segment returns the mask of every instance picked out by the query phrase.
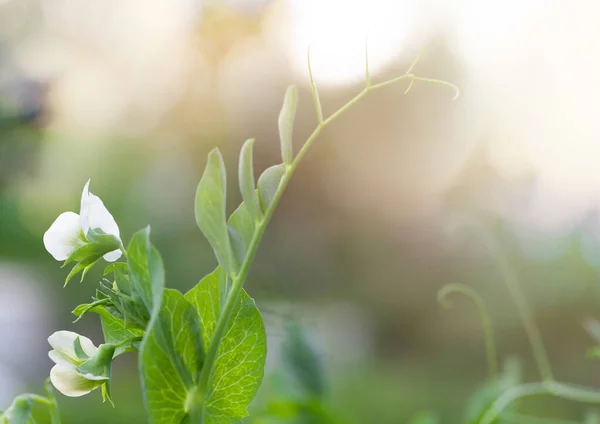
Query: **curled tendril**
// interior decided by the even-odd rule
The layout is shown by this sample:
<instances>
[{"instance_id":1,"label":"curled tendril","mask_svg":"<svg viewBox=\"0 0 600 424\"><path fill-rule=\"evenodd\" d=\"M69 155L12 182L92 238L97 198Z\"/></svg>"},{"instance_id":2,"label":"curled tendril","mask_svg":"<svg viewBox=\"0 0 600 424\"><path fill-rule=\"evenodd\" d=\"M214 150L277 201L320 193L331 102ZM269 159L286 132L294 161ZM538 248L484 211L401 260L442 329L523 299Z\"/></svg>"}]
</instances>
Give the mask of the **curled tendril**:
<instances>
[{"instance_id":1,"label":"curled tendril","mask_svg":"<svg viewBox=\"0 0 600 424\"><path fill-rule=\"evenodd\" d=\"M479 424L492 424L512 402L524 397L547 395L577 402L600 405L600 390L596 389L559 382L554 379L546 350L541 335L531 312L527 301L520 287L517 275L510 265L509 261L491 232L476 224L479 237L495 259L508 290L517 307L531 345L534 357L542 378L542 382L527 383L514 386L502 393L486 411ZM452 292L460 292L470 297L477 304L483 321L488 312L482 299L474 290L467 286L459 284L452 284L441 289L437 296L441 304L447 303L446 296Z\"/></svg>"},{"instance_id":2,"label":"curled tendril","mask_svg":"<svg viewBox=\"0 0 600 424\"><path fill-rule=\"evenodd\" d=\"M453 283L455 284L449 284L443 287L438 291L437 298L438 302L443 306L450 309L453 305L448 296L453 293L459 293L464 295L471 299L477 308L481 320L484 337L487 361L491 380L496 383L499 373L499 366L497 352L493 335L493 330L489 313L486 303L480 295L472 288L463 284Z\"/></svg>"}]
</instances>

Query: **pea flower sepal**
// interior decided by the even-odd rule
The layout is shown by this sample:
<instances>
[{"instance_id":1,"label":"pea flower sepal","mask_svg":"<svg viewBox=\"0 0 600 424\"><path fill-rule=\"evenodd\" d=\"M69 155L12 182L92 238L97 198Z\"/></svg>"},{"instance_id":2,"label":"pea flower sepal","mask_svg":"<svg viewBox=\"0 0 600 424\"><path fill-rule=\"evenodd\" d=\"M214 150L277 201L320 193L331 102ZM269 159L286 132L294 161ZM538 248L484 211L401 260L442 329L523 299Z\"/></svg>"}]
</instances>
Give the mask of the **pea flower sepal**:
<instances>
[{"instance_id":1,"label":"pea flower sepal","mask_svg":"<svg viewBox=\"0 0 600 424\"><path fill-rule=\"evenodd\" d=\"M69 212L61 213L44 235L43 239L46 250L58 261L65 261L63 267L72 262L77 262L67 277L64 285L78 273L82 272L81 281L90 269L102 258L109 262L113 262L119 259L124 250L120 235L119 228L113 217L107 209L101 199L90 192L89 187L89 179L82 192L80 214Z\"/></svg>"},{"instance_id":2,"label":"pea flower sepal","mask_svg":"<svg viewBox=\"0 0 600 424\"><path fill-rule=\"evenodd\" d=\"M47 339L53 349L49 353L49 357L55 364L50 373L50 379L54 387L65 396L76 397L85 395L101 386L103 399L111 402L109 382L112 362L117 346L112 344L103 344L97 347L88 338L69 331L57 331Z\"/></svg>"}]
</instances>

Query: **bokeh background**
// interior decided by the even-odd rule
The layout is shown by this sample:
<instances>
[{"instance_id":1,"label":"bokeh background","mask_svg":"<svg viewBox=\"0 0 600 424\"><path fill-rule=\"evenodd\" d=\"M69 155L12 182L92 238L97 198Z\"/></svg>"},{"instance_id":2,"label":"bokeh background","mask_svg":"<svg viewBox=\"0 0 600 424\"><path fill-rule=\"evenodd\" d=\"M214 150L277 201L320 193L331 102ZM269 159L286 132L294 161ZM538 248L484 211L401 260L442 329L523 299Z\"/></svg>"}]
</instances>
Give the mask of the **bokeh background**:
<instances>
[{"instance_id":1,"label":"bokeh background","mask_svg":"<svg viewBox=\"0 0 600 424\"><path fill-rule=\"evenodd\" d=\"M439 307L435 293L447 283L468 283L488 301L501 357L513 354L524 359L526 380L538 379L521 321L497 265L501 254L515 272L539 324L558 379L600 387L600 368L584 354L594 343L581 324L588 317L599 316L598 269L600 265L600 106L600 5L597 1L488 0L221 0L0 0L0 406L6 407L20 391L39 392L51 366L46 339L55 329L71 329L101 342L99 323L91 316L74 325L71 309L93 296L99 271L62 289L66 272L44 249L41 236L61 211L78 210L81 190L87 179L117 219L125 240L138 229L151 224L153 240L165 259L168 285L186 291L215 266L215 259L193 220L193 197L208 151L218 145L224 153L229 170L231 211L240 200L235 187L237 154L245 138L255 137L256 172L279 161L277 118L287 84L294 83L301 89L295 140L297 148L317 123L308 83L306 52L311 43L313 70L326 113L333 111L363 87L365 37L368 31L371 72L376 81L402 74L422 48L426 47L415 74L449 80L461 87L461 96L453 102L449 87L417 83L406 96L403 83L373 93L334 123L314 146L290 185L261 246L246 287L264 313L269 339L267 381L278 373L283 321L291 314L301 318L326 366L331 406L353 423L403 424L416 410L433 409L448 423L460 422L467 400L487 376L482 334L474 305L456 296L452 311ZM144 423L135 357L117 360L113 387L117 408L101 403L99 392L78 400L59 398L66 423ZM544 398L524 401L522 410L563 419L581 419L585 409L571 402ZM485 236L497 243L496 253L486 250ZM259 396L268 397L268 384Z\"/></svg>"}]
</instances>

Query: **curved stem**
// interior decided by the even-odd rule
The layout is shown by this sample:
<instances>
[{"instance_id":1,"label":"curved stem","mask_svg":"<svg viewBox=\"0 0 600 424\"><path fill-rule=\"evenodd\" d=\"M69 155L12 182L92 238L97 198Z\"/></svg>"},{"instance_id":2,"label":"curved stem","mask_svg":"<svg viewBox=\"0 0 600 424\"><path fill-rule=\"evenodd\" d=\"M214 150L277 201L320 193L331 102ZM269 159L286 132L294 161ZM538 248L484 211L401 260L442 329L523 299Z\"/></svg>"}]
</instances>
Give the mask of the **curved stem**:
<instances>
[{"instance_id":1,"label":"curved stem","mask_svg":"<svg viewBox=\"0 0 600 424\"><path fill-rule=\"evenodd\" d=\"M59 407L55 395L54 397L54 392L51 381L48 377L44 384L44 386L47 397L51 403L49 407L51 416L51 424L61 424L61 420Z\"/></svg>"},{"instance_id":2,"label":"curved stem","mask_svg":"<svg viewBox=\"0 0 600 424\"><path fill-rule=\"evenodd\" d=\"M520 287L516 273L510 266L506 257L501 251L494 239L490 234L485 234L485 241L493 256L496 260L499 268L509 292L518 309L522 321L530 343L535 361L543 381L548 383L555 382L554 378L546 349L540 332L536 324L527 301Z\"/></svg>"},{"instance_id":3,"label":"curved stem","mask_svg":"<svg viewBox=\"0 0 600 424\"><path fill-rule=\"evenodd\" d=\"M317 109L318 124L299 151L292 163L287 166L272 201L261 220L257 221L254 233L243 261L237 274L231 277L231 286L215 328L211 342L206 354L204 364L200 374L196 399L195 403L202 402L206 393L211 372L218 353L220 342L226 330L231 315L242 289L257 251L260 242L274 212L287 186L299 165L310 148L323 130L351 107L372 91L403 80L419 80L452 86L458 95L458 88L452 84L439 80L420 78L408 73L381 83L367 86L353 98L325 119L322 118L322 114L319 97L310 71L313 96Z\"/></svg>"},{"instance_id":4,"label":"curved stem","mask_svg":"<svg viewBox=\"0 0 600 424\"><path fill-rule=\"evenodd\" d=\"M480 424L492 424L505 408L517 399L525 397L543 395L548 395L583 403L600 404L600 392L592 389L558 382L539 382L524 384L512 388L503 393L492 405L487 411L480 422Z\"/></svg>"},{"instance_id":5,"label":"curved stem","mask_svg":"<svg viewBox=\"0 0 600 424\"><path fill-rule=\"evenodd\" d=\"M543 418L522 414L513 413L509 414L505 414L502 418L508 422L515 424L581 424L577 421L567 420L561 419L547 418Z\"/></svg>"},{"instance_id":6,"label":"curved stem","mask_svg":"<svg viewBox=\"0 0 600 424\"><path fill-rule=\"evenodd\" d=\"M493 329L488 309L483 299L475 290L468 286L463 284L454 283L446 285L439 290L437 298L439 303L446 307L451 307L452 303L446 298L452 293L460 293L470 298L478 309L484 334L484 339L486 351L486 356L491 380L495 383L498 379L499 371L499 365L497 353L493 335Z\"/></svg>"}]
</instances>

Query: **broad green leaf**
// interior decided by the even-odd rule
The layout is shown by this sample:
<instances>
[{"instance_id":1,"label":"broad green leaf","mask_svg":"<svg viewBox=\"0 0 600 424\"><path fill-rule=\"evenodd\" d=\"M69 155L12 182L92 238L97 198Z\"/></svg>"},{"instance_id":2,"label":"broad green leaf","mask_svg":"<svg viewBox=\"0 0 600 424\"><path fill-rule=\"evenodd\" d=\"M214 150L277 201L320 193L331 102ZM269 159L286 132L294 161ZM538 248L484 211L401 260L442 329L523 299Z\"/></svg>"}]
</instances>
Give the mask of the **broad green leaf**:
<instances>
[{"instance_id":1,"label":"broad green leaf","mask_svg":"<svg viewBox=\"0 0 600 424\"><path fill-rule=\"evenodd\" d=\"M142 303L150 313L159 308L162 297L162 293L164 286L164 270L162 260L157 250L151 246L149 238L150 231L149 227L134 234L127 249L128 254L127 258L128 262L132 287L132 297L133 301Z\"/></svg>"},{"instance_id":2,"label":"broad green leaf","mask_svg":"<svg viewBox=\"0 0 600 424\"><path fill-rule=\"evenodd\" d=\"M258 192L263 212L268 209L272 202L283 177L286 171L285 164L278 164L268 168L260 175L258 182Z\"/></svg>"},{"instance_id":3,"label":"broad green leaf","mask_svg":"<svg viewBox=\"0 0 600 424\"><path fill-rule=\"evenodd\" d=\"M292 85L287 88L282 109L281 109L278 121L278 125L280 137L282 158L283 162L288 165L292 163L293 157L292 137L293 135L294 123L298 100L298 90L296 86Z\"/></svg>"},{"instance_id":4,"label":"broad green leaf","mask_svg":"<svg viewBox=\"0 0 600 424\"><path fill-rule=\"evenodd\" d=\"M250 215L255 222L261 219L262 215L256 191L253 167L253 149L254 139L247 139L240 152L238 176L240 189L242 196L242 198Z\"/></svg>"},{"instance_id":5,"label":"broad green leaf","mask_svg":"<svg viewBox=\"0 0 600 424\"><path fill-rule=\"evenodd\" d=\"M431 411L421 411L416 414L409 420L408 424L436 424L441 423L437 414Z\"/></svg>"},{"instance_id":6,"label":"broad green leaf","mask_svg":"<svg viewBox=\"0 0 600 424\"><path fill-rule=\"evenodd\" d=\"M293 323L288 327L287 336L283 344L282 359L305 394L312 397L321 398L325 391L324 375L321 360L309 342L301 327L297 323Z\"/></svg>"},{"instance_id":7,"label":"broad green leaf","mask_svg":"<svg viewBox=\"0 0 600 424\"><path fill-rule=\"evenodd\" d=\"M220 343L214 367L211 372L206 395L204 412L205 424L228 424L247 416L247 407L255 396L263 377L267 349L265 330L261 315L254 302L245 291L242 291L233 310L228 327ZM205 347L210 344L221 309L221 303L219 299L219 285L225 273L218 267L214 272L208 275L184 296L199 312Z\"/></svg>"},{"instance_id":8,"label":"broad green leaf","mask_svg":"<svg viewBox=\"0 0 600 424\"><path fill-rule=\"evenodd\" d=\"M204 360L204 353L198 313L179 291L165 288L161 310L152 320L140 349L140 365L144 397L150 424L179 424L187 422L189 416L185 406L189 391L193 391Z\"/></svg>"},{"instance_id":9,"label":"broad green leaf","mask_svg":"<svg viewBox=\"0 0 600 424\"><path fill-rule=\"evenodd\" d=\"M230 275L235 272L237 266L230 242L226 216L226 172L221 153L217 148L210 152L204 172L197 189L195 203L195 215L197 224L213 249L220 266Z\"/></svg>"},{"instance_id":10,"label":"broad green leaf","mask_svg":"<svg viewBox=\"0 0 600 424\"><path fill-rule=\"evenodd\" d=\"M229 222L231 242L238 261L242 263L249 248L256 228L256 224L247 209L246 202L242 202L240 205L229 218Z\"/></svg>"}]
</instances>

